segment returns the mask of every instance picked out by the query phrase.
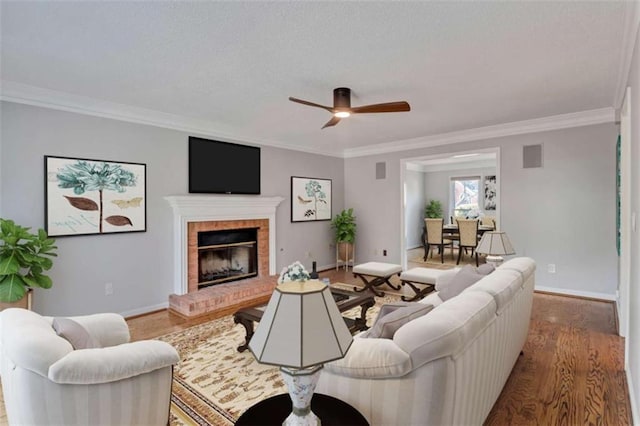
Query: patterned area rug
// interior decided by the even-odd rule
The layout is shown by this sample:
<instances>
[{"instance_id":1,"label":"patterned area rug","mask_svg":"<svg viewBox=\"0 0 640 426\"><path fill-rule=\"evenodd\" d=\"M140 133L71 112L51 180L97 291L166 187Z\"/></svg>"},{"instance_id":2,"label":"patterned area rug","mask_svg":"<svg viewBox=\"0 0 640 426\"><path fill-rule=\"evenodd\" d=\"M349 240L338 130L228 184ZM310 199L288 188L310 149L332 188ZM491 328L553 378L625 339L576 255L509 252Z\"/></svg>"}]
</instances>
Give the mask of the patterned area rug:
<instances>
[{"instance_id":1,"label":"patterned area rug","mask_svg":"<svg viewBox=\"0 0 640 426\"><path fill-rule=\"evenodd\" d=\"M238 352L236 348L244 342L245 328L238 324L234 324L232 315L215 320L158 338L171 344L178 350L181 359L174 372L171 409L171 425L231 425L247 409L259 401L274 395L287 392L277 367L262 365L256 362L250 351ZM371 325L381 305L398 300L398 296L387 292L385 298L376 298L376 305L367 311L367 324ZM342 314L352 318L360 315L360 308L355 308ZM347 286L336 283L331 286L353 290L353 285Z\"/></svg>"}]
</instances>

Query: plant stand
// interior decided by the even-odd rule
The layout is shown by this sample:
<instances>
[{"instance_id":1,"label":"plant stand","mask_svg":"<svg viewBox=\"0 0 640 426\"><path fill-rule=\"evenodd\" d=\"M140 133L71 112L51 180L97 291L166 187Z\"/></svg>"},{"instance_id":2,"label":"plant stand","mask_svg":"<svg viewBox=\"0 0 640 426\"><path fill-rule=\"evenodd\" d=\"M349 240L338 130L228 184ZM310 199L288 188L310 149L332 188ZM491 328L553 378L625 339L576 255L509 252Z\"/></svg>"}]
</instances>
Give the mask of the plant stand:
<instances>
[{"instance_id":1,"label":"plant stand","mask_svg":"<svg viewBox=\"0 0 640 426\"><path fill-rule=\"evenodd\" d=\"M336 270L339 270L340 266L344 265L346 271L348 271L350 264L353 269L355 262L355 243L347 243L341 242L336 244Z\"/></svg>"}]
</instances>

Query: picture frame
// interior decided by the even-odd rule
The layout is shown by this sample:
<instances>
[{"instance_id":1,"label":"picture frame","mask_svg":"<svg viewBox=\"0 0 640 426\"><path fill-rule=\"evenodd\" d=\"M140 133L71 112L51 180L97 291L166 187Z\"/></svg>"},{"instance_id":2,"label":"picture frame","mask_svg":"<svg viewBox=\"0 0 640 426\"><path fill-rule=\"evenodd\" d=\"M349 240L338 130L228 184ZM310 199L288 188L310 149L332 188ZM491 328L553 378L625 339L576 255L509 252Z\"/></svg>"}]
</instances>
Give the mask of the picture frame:
<instances>
[{"instance_id":1,"label":"picture frame","mask_svg":"<svg viewBox=\"0 0 640 426\"><path fill-rule=\"evenodd\" d=\"M50 156L44 155L45 197L45 229L50 237L56 237L137 232L146 232L146 164L117 161L98 160L68 157Z\"/></svg>"},{"instance_id":2,"label":"picture frame","mask_svg":"<svg viewBox=\"0 0 640 426\"><path fill-rule=\"evenodd\" d=\"M484 176L484 210L495 211L496 209L496 198L497 190L496 183L497 183L495 175Z\"/></svg>"},{"instance_id":3,"label":"picture frame","mask_svg":"<svg viewBox=\"0 0 640 426\"><path fill-rule=\"evenodd\" d=\"M298 222L321 221L331 220L332 216L332 180L328 179L304 177L297 177L291 176L291 222Z\"/></svg>"}]
</instances>

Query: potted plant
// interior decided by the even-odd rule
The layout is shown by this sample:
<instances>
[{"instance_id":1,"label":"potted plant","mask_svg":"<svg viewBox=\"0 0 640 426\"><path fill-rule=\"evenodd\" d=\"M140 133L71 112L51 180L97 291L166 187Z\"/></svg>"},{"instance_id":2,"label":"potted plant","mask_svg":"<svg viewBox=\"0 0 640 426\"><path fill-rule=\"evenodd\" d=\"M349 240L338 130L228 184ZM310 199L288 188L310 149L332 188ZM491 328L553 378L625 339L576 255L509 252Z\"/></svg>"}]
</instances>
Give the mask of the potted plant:
<instances>
[{"instance_id":1,"label":"potted plant","mask_svg":"<svg viewBox=\"0 0 640 426\"><path fill-rule=\"evenodd\" d=\"M51 278L42 273L52 268L52 257L58 256L54 251L58 248L54 245L55 240L48 237L45 229L39 229L37 233L31 233L29 228L17 225L11 220L0 218L0 302L9 303L20 301L32 287L50 288L52 284Z\"/></svg>"},{"instance_id":2,"label":"potted plant","mask_svg":"<svg viewBox=\"0 0 640 426\"><path fill-rule=\"evenodd\" d=\"M426 205L425 210L425 217L428 218L442 218L443 216L443 211L441 202L437 200L430 200L430 202Z\"/></svg>"},{"instance_id":3,"label":"potted plant","mask_svg":"<svg viewBox=\"0 0 640 426\"><path fill-rule=\"evenodd\" d=\"M353 258L353 255L356 232L355 216L353 216L353 209L352 208L341 211L332 221L331 225L335 230L335 236L337 247L337 260L347 262Z\"/></svg>"}]
</instances>

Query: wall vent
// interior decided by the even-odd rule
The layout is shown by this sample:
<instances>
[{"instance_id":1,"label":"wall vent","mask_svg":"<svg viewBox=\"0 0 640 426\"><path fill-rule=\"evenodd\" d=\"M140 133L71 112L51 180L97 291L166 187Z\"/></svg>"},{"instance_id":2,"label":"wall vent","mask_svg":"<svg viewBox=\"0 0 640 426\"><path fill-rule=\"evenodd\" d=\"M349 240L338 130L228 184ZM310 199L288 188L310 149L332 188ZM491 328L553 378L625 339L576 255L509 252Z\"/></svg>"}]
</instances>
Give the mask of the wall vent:
<instances>
[{"instance_id":1,"label":"wall vent","mask_svg":"<svg viewBox=\"0 0 640 426\"><path fill-rule=\"evenodd\" d=\"M537 168L542 167L542 147L541 143L536 145L527 145L523 146L523 168Z\"/></svg>"}]
</instances>

